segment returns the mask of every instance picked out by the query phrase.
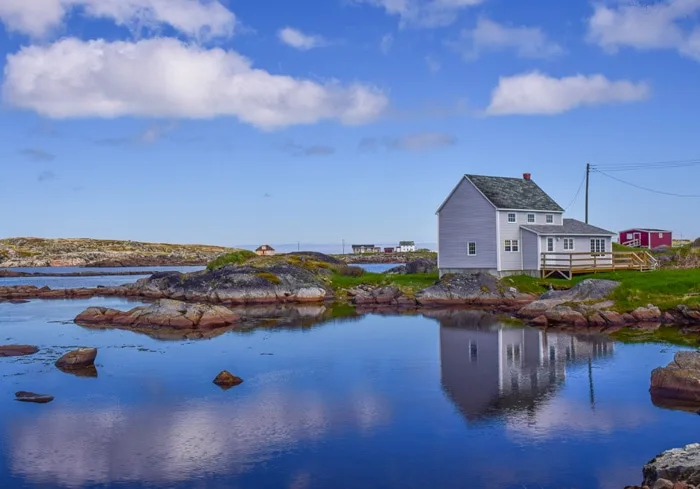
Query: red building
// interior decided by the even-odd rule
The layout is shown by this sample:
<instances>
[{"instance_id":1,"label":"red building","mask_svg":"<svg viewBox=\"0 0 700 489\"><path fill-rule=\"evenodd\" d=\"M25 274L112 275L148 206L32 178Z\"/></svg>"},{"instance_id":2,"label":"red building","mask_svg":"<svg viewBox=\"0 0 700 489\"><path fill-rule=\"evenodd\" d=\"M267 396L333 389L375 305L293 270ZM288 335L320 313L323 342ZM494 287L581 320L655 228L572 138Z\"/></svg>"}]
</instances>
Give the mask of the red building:
<instances>
[{"instance_id":1,"label":"red building","mask_svg":"<svg viewBox=\"0 0 700 489\"><path fill-rule=\"evenodd\" d=\"M634 228L620 232L619 237L620 244L633 247L640 247L652 249L662 246L672 247L672 232L668 230L640 228Z\"/></svg>"}]
</instances>

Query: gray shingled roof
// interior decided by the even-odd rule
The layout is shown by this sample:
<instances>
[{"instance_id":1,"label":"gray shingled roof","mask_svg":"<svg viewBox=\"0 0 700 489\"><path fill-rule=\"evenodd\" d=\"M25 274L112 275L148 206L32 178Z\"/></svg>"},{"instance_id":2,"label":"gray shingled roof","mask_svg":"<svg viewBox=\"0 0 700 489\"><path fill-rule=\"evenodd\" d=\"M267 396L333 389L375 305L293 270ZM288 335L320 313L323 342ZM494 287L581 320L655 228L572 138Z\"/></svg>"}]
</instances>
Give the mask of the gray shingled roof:
<instances>
[{"instance_id":1,"label":"gray shingled roof","mask_svg":"<svg viewBox=\"0 0 700 489\"><path fill-rule=\"evenodd\" d=\"M616 233L594 226L585 223L574 219L563 219L563 225L521 225L521 228L529 230L541 235L618 235Z\"/></svg>"},{"instance_id":2,"label":"gray shingled roof","mask_svg":"<svg viewBox=\"0 0 700 489\"><path fill-rule=\"evenodd\" d=\"M498 177L474 175L465 175L484 195L494 206L500 209L529 210L563 212L562 208L533 181L521 178Z\"/></svg>"}]
</instances>

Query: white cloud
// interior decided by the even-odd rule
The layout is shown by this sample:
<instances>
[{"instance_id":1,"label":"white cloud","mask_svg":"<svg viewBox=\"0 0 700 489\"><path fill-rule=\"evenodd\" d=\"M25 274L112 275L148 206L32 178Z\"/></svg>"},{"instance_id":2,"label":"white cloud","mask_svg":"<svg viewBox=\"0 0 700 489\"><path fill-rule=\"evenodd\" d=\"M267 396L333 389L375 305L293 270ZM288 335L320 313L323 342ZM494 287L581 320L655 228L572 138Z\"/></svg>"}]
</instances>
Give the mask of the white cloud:
<instances>
[{"instance_id":1,"label":"white cloud","mask_svg":"<svg viewBox=\"0 0 700 489\"><path fill-rule=\"evenodd\" d=\"M540 28L523 26L517 27L505 26L485 18L479 18L474 29L466 29L462 31L460 41L451 44L463 54L466 59L475 59L483 51L489 50L496 51L509 49L515 51L518 56L526 58L544 58L553 56L563 53L562 47L547 38Z\"/></svg>"},{"instance_id":2,"label":"white cloud","mask_svg":"<svg viewBox=\"0 0 700 489\"><path fill-rule=\"evenodd\" d=\"M380 42L380 49L383 54L388 54L393 46L394 40L394 36L391 34L387 34L382 37L382 38Z\"/></svg>"},{"instance_id":3,"label":"white cloud","mask_svg":"<svg viewBox=\"0 0 700 489\"><path fill-rule=\"evenodd\" d=\"M452 24L457 18L460 10L483 3L486 0L353 0L359 4L366 4L385 9L387 14L398 16L402 27L434 28Z\"/></svg>"},{"instance_id":4,"label":"white cloud","mask_svg":"<svg viewBox=\"0 0 700 489\"><path fill-rule=\"evenodd\" d=\"M70 14L77 12L94 18L108 18L118 24L136 31L146 28L153 28L163 25L168 25L182 33L194 37L211 37L232 35L237 20L234 14L217 1L189 0L1 0L0 5L0 18L10 31L18 31L34 37L44 37L55 31Z\"/></svg>"},{"instance_id":5,"label":"white cloud","mask_svg":"<svg viewBox=\"0 0 700 489\"><path fill-rule=\"evenodd\" d=\"M639 2L627 3L612 7L601 3L594 6L594 13L588 20L588 40L600 46L609 52L614 53L621 47L632 47L640 50L661 49L674 49L684 55L700 60L700 30L698 26L686 27L688 19L700 12L700 0L668 0L644 5Z\"/></svg>"},{"instance_id":6,"label":"white cloud","mask_svg":"<svg viewBox=\"0 0 700 489\"><path fill-rule=\"evenodd\" d=\"M230 116L260 128L270 129L299 124L310 124L325 120L337 120L345 124L361 124L372 120L381 114L388 105L387 97L376 88L360 84L342 85L335 81L324 83L273 74L254 68L248 59L235 52L221 49L206 49L173 39L161 38L132 42L84 41L68 38L47 46L29 46L7 57L3 90L4 101L16 107L33 110L42 115L58 119L84 117L113 118L123 116L135 116L197 119Z\"/></svg>"},{"instance_id":7,"label":"white cloud","mask_svg":"<svg viewBox=\"0 0 700 489\"><path fill-rule=\"evenodd\" d=\"M303 50L308 50L324 46L328 43L322 36L310 35L304 33L299 30L290 27L286 27L278 32L279 39L285 44L296 49Z\"/></svg>"},{"instance_id":8,"label":"white cloud","mask_svg":"<svg viewBox=\"0 0 700 489\"><path fill-rule=\"evenodd\" d=\"M560 78L551 77L536 71L514 76L500 78L498 86L493 90L490 105L485 112L489 115L524 114L541 114L550 115L562 113L579 107L615 103L633 102L645 99L650 95L650 87L645 83L636 83L625 80L612 81L599 74L587 76L579 75Z\"/></svg>"}]
</instances>

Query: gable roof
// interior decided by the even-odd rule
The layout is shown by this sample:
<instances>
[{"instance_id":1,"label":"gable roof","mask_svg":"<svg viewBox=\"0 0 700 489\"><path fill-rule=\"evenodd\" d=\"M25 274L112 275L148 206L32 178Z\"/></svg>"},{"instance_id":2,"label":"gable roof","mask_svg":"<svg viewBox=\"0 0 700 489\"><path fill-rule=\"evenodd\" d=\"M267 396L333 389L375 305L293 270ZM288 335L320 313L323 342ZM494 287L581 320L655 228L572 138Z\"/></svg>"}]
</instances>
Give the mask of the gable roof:
<instances>
[{"instance_id":1,"label":"gable roof","mask_svg":"<svg viewBox=\"0 0 700 489\"><path fill-rule=\"evenodd\" d=\"M262 245L255 250L257 251L274 251L274 248L266 244L264 245Z\"/></svg>"},{"instance_id":2,"label":"gable roof","mask_svg":"<svg viewBox=\"0 0 700 489\"><path fill-rule=\"evenodd\" d=\"M498 209L530 210L561 212L565 211L533 181L520 178L485 176L468 174L464 176L472 182L479 191Z\"/></svg>"},{"instance_id":3,"label":"gable roof","mask_svg":"<svg viewBox=\"0 0 700 489\"><path fill-rule=\"evenodd\" d=\"M574 219L563 219L563 225L521 225L522 228L540 235L567 235L571 236L575 235L596 236L613 236L618 234Z\"/></svg>"},{"instance_id":4,"label":"gable roof","mask_svg":"<svg viewBox=\"0 0 700 489\"><path fill-rule=\"evenodd\" d=\"M437 210L435 214L438 214L457 190L464 180L468 180L496 209L529 210L538 211L565 212L562 208L533 181L522 178L498 177L466 174L453 189Z\"/></svg>"}]
</instances>

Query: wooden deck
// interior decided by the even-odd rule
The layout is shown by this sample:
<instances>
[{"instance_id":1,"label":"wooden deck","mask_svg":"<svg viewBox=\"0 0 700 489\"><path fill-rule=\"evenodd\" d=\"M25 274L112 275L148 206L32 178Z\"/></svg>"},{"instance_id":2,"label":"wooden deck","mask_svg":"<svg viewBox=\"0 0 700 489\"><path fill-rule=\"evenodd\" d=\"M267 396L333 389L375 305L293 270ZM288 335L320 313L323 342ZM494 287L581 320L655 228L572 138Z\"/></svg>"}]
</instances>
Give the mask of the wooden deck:
<instances>
[{"instance_id":1,"label":"wooden deck","mask_svg":"<svg viewBox=\"0 0 700 489\"><path fill-rule=\"evenodd\" d=\"M541 264L540 269L543 278L558 277L570 279L575 275L626 270L648 271L657 268L658 261L649 253L645 251L626 252L602 252L598 253L584 252L549 252L541 253Z\"/></svg>"}]
</instances>

